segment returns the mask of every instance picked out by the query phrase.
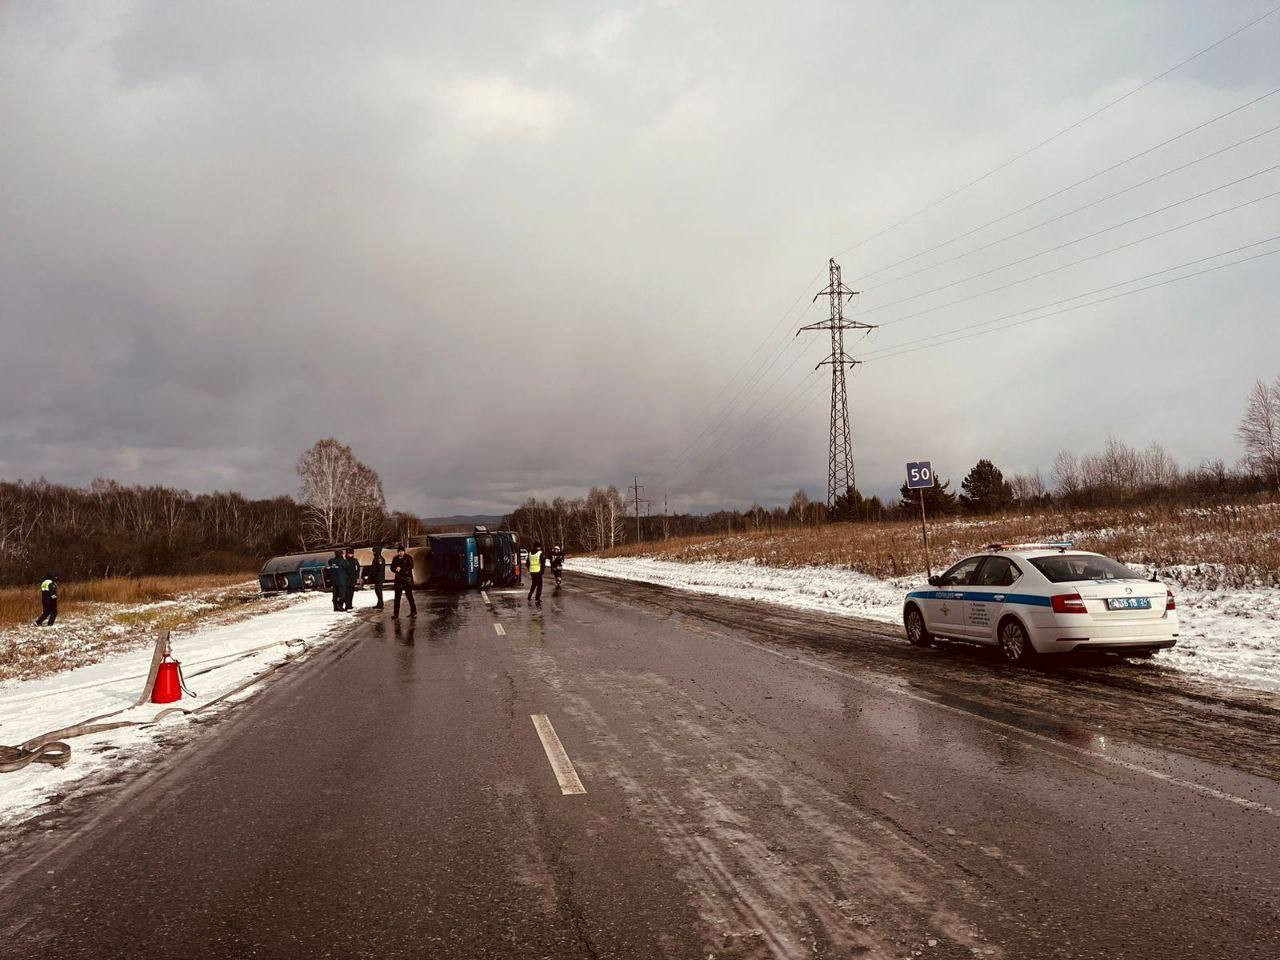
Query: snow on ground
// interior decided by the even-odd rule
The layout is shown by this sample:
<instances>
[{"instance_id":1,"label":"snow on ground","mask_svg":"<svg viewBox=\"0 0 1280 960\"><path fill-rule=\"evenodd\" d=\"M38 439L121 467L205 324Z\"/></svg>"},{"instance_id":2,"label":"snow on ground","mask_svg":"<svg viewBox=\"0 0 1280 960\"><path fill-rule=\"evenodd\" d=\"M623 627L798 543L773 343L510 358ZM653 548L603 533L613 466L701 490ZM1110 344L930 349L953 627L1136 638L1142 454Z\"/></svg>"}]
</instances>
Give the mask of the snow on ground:
<instances>
[{"instance_id":1,"label":"snow on ground","mask_svg":"<svg viewBox=\"0 0 1280 960\"><path fill-rule=\"evenodd\" d=\"M588 574L647 582L669 587L739 599L763 601L823 613L900 623L903 597L908 590L924 587L923 578L905 577L886 580L837 567L769 567L752 563L715 561L684 563L646 558L585 558L567 559L565 568ZM1168 582L1186 582L1185 586L1175 588L1180 620L1180 638L1175 649L1158 654L1162 663L1238 686L1280 692L1280 588L1259 584L1242 588L1219 588L1207 585L1205 571L1161 568Z\"/></svg>"},{"instance_id":2,"label":"snow on ground","mask_svg":"<svg viewBox=\"0 0 1280 960\"><path fill-rule=\"evenodd\" d=\"M273 599L265 612L243 619L172 634L172 648L195 698L184 696L176 705L191 709L216 698L299 650L285 643L299 638L311 646L334 639L341 627L352 623L352 614L334 613L330 594L311 593ZM0 684L0 743L16 745L33 737L113 711L128 708L107 720L150 720L166 707L153 704L131 707L141 692L153 653L149 646L111 654L98 663L40 678ZM150 727L122 729L71 739L71 760L60 769L36 762L19 771L0 774L0 824L11 823L33 814L41 805L63 794L70 783L104 768L152 760L160 738L193 721L185 715L173 715ZM233 702L252 695L259 687L252 686L200 716L209 716ZM371 593L361 590L356 596L357 608L375 603Z\"/></svg>"},{"instance_id":3,"label":"snow on ground","mask_svg":"<svg viewBox=\"0 0 1280 960\"><path fill-rule=\"evenodd\" d=\"M62 612L54 626L38 626L31 621L0 626L0 678L0 694L9 678L26 679L85 666L114 653L142 643L149 644L158 628L213 616L236 616L245 606L246 596L255 607L289 601L285 598L260 598L257 580L211 589L202 589L170 599L135 603L87 603Z\"/></svg>"}]
</instances>

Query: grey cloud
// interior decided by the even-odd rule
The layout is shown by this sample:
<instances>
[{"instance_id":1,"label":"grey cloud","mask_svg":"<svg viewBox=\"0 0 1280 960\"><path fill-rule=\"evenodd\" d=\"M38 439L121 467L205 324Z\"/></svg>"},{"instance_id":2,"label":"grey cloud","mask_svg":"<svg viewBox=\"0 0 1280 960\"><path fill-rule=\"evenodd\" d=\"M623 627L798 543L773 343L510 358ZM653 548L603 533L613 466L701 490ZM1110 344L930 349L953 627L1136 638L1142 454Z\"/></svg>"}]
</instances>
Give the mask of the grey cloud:
<instances>
[{"instance_id":1,"label":"grey cloud","mask_svg":"<svg viewBox=\"0 0 1280 960\"><path fill-rule=\"evenodd\" d=\"M817 339L785 344L796 319L782 316L828 257L1062 127L1250 17L1249 9L1107 3L1082 12L1057 5L743 4L528 5L486 2L465 5L307 3L36 5L9 10L0 29L0 108L18 135L0 142L0 328L0 471L83 483L97 474L268 494L293 491L295 456L320 435L338 435L382 473L392 505L428 513L504 510L531 493L551 495L661 472L691 444L728 377L771 330L784 356L763 383L787 370L768 394L748 393L671 486L672 506L704 508L825 488L826 403L817 384L801 415L778 426L765 418L823 354ZM1274 259L955 345L867 364L850 383L859 478L867 492L892 492L904 460L930 455L954 476L984 454L1016 470L1048 465L1058 447L1096 448L1111 430L1139 445L1158 438L1181 460L1235 456L1231 433L1248 381L1277 373ZM842 255L852 278L929 246L1270 88L1279 23L1266 23L1095 121L899 230ZM860 347L872 348L990 318L1279 232L1274 200L1101 261L879 330ZM1276 153L1274 137L1004 247L864 295L857 310L979 271L1265 166ZM1279 122L1280 106L1270 101L1105 181L1118 187ZM1050 266L1280 187L1274 174L1057 256ZM731 442L739 452L705 468Z\"/></svg>"}]
</instances>

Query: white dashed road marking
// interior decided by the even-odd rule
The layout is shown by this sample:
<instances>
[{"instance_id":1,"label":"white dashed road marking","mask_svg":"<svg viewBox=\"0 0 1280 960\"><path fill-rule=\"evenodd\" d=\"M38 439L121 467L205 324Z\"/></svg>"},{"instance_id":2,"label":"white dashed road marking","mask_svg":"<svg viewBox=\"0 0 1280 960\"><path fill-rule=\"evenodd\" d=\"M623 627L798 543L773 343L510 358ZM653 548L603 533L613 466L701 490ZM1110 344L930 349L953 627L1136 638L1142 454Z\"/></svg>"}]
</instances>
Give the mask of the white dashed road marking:
<instances>
[{"instance_id":1,"label":"white dashed road marking","mask_svg":"<svg viewBox=\"0 0 1280 960\"><path fill-rule=\"evenodd\" d=\"M505 636L506 632L502 624L496 623L492 626L494 626L495 632L500 636Z\"/></svg>"},{"instance_id":2,"label":"white dashed road marking","mask_svg":"<svg viewBox=\"0 0 1280 960\"><path fill-rule=\"evenodd\" d=\"M481 594L484 601L487 605L492 603L491 602L487 592L481 589Z\"/></svg>"},{"instance_id":3,"label":"white dashed road marking","mask_svg":"<svg viewBox=\"0 0 1280 960\"><path fill-rule=\"evenodd\" d=\"M549 719L546 715L532 715L531 718L553 771L559 783L563 795L585 794L586 791L579 778L575 769Z\"/></svg>"}]
</instances>

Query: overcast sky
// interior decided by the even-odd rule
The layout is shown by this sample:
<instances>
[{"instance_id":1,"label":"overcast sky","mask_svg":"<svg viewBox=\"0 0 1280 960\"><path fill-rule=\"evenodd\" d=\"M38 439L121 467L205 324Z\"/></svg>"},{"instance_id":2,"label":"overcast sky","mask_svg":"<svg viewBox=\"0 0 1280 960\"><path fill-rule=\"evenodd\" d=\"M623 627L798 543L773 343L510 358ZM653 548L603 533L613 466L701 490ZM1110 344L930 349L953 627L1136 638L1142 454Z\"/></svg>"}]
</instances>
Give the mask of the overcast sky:
<instances>
[{"instance_id":1,"label":"overcast sky","mask_svg":"<svg viewBox=\"0 0 1280 960\"><path fill-rule=\"evenodd\" d=\"M799 485L825 496L828 374L812 370L829 346L820 335L790 336L824 309L786 311L820 289L833 254L861 295L850 314L885 326L848 346L855 357L998 318L1027 319L1030 309L1163 270L1280 234L1280 182L1280 154L1277 131L1036 229L1034 225L1280 125L1278 94L1025 211L887 271L878 269L963 234L1280 86L1279 13L902 226L861 242L1128 92L1270 8L1272 2L1075 3L493 3L0 3L0 477L84 483L96 476L265 495L296 491L295 459L315 439L335 435L382 474L390 505L430 515L505 511L523 498L654 477L646 492L681 509L782 501ZM1240 455L1233 434L1251 380L1280 376L1280 254L948 345L869 361L849 380L858 484L868 494L896 488L906 460L930 458L956 480L981 455L1012 472L1048 468L1057 449L1098 450L1110 433L1139 446L1158 439L1183 464ZM1183 273L1280 248L1279 239L1185 269ZM1101 256L989 294L983 292L1096 254Z\"/></svg>"}]
</instances>

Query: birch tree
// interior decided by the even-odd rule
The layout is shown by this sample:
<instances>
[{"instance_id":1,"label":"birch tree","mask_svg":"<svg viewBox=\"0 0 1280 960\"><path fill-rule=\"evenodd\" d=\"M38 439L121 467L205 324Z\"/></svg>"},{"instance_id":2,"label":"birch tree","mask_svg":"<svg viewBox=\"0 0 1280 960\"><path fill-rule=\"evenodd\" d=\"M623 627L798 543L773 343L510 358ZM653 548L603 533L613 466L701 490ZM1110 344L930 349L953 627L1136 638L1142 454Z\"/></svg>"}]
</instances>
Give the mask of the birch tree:
<instances>
[{"instance_id":1,"label":"birch tree","mask_svg":"<svg viewBox=\"0 0 1280 960\"><path fill-rule=\"evenodd\" d=\"M317 442L299 458L297 472L301 482L301 495L306 511L308 533L316 540L332 544L377 536L386 519L385 497L380 479L375 471L357 459L349 447L332 438L327 438Z\"/></svg>"},{"instance_id":2,"label":"birch tree","mask_svg":"<svg viewBox=\"0 0 1280 960\"><path fill-rule=\"evenodd\" d=\"M1236 433L1245 448L1245 459L1250 469L1267 479L1268 484L1280 491L1280 376L1273 383L1268 385L1261 380L1256 381L1247 398L1246 409Z\"/></svg>"}]
</instances>

